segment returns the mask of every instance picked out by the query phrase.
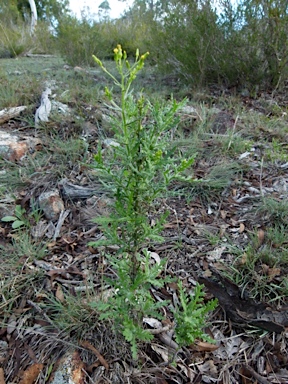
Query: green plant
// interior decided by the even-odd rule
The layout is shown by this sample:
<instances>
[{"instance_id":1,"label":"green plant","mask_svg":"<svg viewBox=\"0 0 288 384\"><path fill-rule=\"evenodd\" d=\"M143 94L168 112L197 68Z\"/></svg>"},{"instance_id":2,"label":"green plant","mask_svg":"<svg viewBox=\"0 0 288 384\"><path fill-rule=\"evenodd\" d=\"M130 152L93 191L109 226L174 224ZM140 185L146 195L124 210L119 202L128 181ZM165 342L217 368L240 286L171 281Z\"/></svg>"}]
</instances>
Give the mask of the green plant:
<instances>
[{"instance_id":1,"label":"green plant","mask_svg":"<svg viewBox=\"0 0 288 384\"><path fill-rule=\"evenodd\" d=\"M210 167L210 169L205 177L198 179L193 180L188 183L183 182L181 183L182 187L178 189L177 193L182 195L185 190L185 198L195 199L195 198L199 199L202 203L206 204L218 196L229 186L236 175L240 174L241 171L240 166L233 162L227 163L228 162L223 162Z\"/></svg>"},{"instance_id":2,"label":"green plant","mask_svg":"<svg viewBox=\"0 0 288 384\"><path fill-rule=\"evenodd\" d=\"M120 80L109 71L98 58L94 56L95 61L114 82L121 92L119 105L115 100L110 90L106 87L106 95L113 109L118 115L114 119L112 127L115 133L114 144L109 152L103 152L101 146L95 156L95 168L104 184L114 198L113 212L108 217L95 219L105 235L105 239L89 244L93 246L117 244L120 248L116 256L106 255L113 267L117 278L109 279L109 283L113 288L113 292L107 301L97 301L93 304L101 313L101 318L107 318L112 319L116 330L121 332L125 338L131 345L133 358L137 359L137 342L151 340L152 336L149 331L142 328L142 322L143 316L161 317L159 310L165 303L155 303L149 294L152 286L162 287L169 279L162 275L165 260L158 265L151 265L147 245L152 241L160 242L162 238L160 234L166 214L161 215L154 227L150 225L148 213L153 207L155 199L160 198L170 182L175 179L188 181L192 178L183 176L183 172L193 164L194 156L187 159L175 156L176 149L171 150L169 144L169 130L177 124L176 111L184 105L185 101L178 103L174 100L168 103L157 102L153 105L142 95L136 100L130 87L143 66L148 53L140 56L137 49L135 63L131 65L128 61L126 53L119 44L114 51L115 61Z\"/></svg>"},{"instance_id":3,"label":"green plant","mask_svg":"<svg viewBox=\"0 0 288 384\"><path fill-rule=\"evenodd\" d=\"M6 222L11 222L12 224L12 228L15 229L22 227L30 228L31 226L30 220L33 219L37 224L42 216L41 212L37 206L36 202L33 199L31 202L31 211L28 215L26 209L21 206L22 205L17 205L15 206L14 215L10 216L11 215L4 216L1 220L1 221Z\"/></svg>"},{"instance_id":4,"label":"green plant","mask_svg":"<svg viewBox=\"0 0 288 384\"><path fill-rule=\"evenodd\" d=\"M276 200L275 198L269 197L264 197L260 203L257 208L257 213L259 213L264 217L265 217L267 221L273 222L273 224L288 226L288 202L285 200Z\"/></svg>"},{"instance_id":5,"label":"green plant","mask_svg":"<svg viewBox=\"0 0 288 384\"><path fill-rule=\"evenodd\" d=\"M272 138L272 143L271 141L272 148L267 149L266 158L267 156L268 160L275 161L286 161L288 160L287 149L287 143L283 140L280 141L280 140L276 138Z\"/></svg>"},{"instance_id":6,"label":"green plant","mask_svg":"<svg viewBox=\"0 0 288 384\"><path fill-rule=\"evenodd\" d=\"M25 208L21 207L21 205L16 205L15 207L14 216L9 216L9 215L2 218L1 221L6 222L10 222L12 223L12 227L13 229L17 229L24 226L29 227L30 224L28 219L25 217L26 212Z\"/></svg>"},{"instance_id":7,"label":"green plant","mask_svg":"<svg viewBox=\"0 0 288 384\"><path fill-rule=\"evenodd\" d=\"M193 344L196 339L202 339L206 341L213 342L213 339L203 332L203 329L206 323L207 314L217 306L217 300L212 300L205 304L204 303L204 297L203 286L197 284L192 295L186 293L183 287L182 281L178 281L180 302L174 311L175 321L176 321L175 336L176 341L180 347L187 346Z\"/></svg>"},{"instance_id":8,"label":"green plant","mask_svg":"<svg viewBox=\"0 0 288 384\"><path fill-rule=\"evenodd\" d=\"M275 225L272 227L268 228L267 233L267 239L274 247L278 249L286 245L288 245L287 232L287 226L284 226L283 224L281 225Z\"/></svg>"},{"instance_id":9,"label":"green plant","mask_svg":"<svg viewBox=\"0 0 288 384\"><path fill-rule=\"evenodd\" d=\"M92 58L92 53L95 52L102 57L104 57L108 54L106 45L109 45L109 40L102 36L102 27L101 23L93 21L86 16L80 20L73 16L69 16L65 15L57 27L57 47L62 56L71 65L92 65L94 62Z\"/></svg>"},{"instance_id":10,"label":"green plant","mask_svg":"<svg viewBox=\"0 0 288 384\"><path fill-rule=\"evenodd\" d=\"M125 338L131 345L132 355L135 360L137 357L137 343L140 341L150 341L154 336L147 330L143 329L142 322L144 317L155 317L161 319L162 317L158 310L168 303L164 302L155 303L150 293L151 286L158 287L162 287L170 279L166 278L159 278L166 261L164 260L158 265L151 266L151 262L149 252L144 249L142 256L139 252L135 257L139 266L135 269L131 263L131 256L127 253L122 255L121 259L112 256L106 255L117 276L116 280L110 279L106 280L113 288L113 293L107 302L104 300L97 302L91 303L92 308L96 308L101 313L100 320L105 319L113 319L116 330L121 332Z\"/></svg>"},{"instance_id":11,"label":"green plant","mask_svg":"<svg viewBox=\"0 0 288 384\"><path fill-rule=\"evenodd\" d=\"M278 301L280 304L287 295L287 280L286 275L282 276L286 268L288 253L287 243L286 241L287 235L285 236L287 229L282 225L276 225L268 229L265 235L263 243L259 244L259 234L256 232L250 235L249 244L243 249L231 246L230 253L235 255L236 257L231 266L228 266L227 272L223 272L228 278L233 280L243 291L247 290L252 298L263 301Z\"/></svg>"},{"instance_id":12,"label":"green plant","mask_svg":"<svg viewBox=\"0 0 288 384\"><path fill-rule=\"evenodd\" d=\"M23 257L30 260L30 261L34 259L40 260L44 258L47 253L47 247L44 242L35 240L27 231L17 232L12 242L13 248L13 254L19 259Z\"/></svg>"}]
</instances>

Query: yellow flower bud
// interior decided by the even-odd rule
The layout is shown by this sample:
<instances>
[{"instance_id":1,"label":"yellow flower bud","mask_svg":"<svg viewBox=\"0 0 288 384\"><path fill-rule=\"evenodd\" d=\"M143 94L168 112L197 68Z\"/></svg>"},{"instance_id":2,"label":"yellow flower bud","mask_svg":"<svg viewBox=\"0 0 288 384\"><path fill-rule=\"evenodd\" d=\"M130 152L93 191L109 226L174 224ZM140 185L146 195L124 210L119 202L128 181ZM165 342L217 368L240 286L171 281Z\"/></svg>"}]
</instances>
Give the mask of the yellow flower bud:
<instances>
[{"instance_id":1,"label":"yellow flower bud","mask_svg":"<svg viewBox=\"0 0 288 384\"><path fill-rule=\"evenodd\" d=\"M146 54L141 55L141 59L140 57L141 60L145 60L149 54L149 52L144 53Z\"/></svg>"},{"instance_id":2,"label":"yellow flower bud","mask_svg":"<svg viewBox=\"0 0 288 384\"><path fill-rule=\"evenodd\" d=\"M103 64L100 59L99 59L94 55L92 55L92 56L94 60L99 66L103 67Z\"/></svg>"}]
</instances>

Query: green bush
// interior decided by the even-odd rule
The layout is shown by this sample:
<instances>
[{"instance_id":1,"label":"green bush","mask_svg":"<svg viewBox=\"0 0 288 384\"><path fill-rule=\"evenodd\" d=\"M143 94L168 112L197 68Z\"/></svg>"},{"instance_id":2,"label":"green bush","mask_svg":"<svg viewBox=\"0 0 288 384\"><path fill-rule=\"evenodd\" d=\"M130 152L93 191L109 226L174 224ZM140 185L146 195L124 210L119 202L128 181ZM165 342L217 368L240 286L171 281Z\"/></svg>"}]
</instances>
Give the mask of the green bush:
<instances>
[{"instance_id":1,"label":"green bush","mask_svg":"<svg viewBox=\"0 0 288 384\"><path fill-rule=\"evenodd\" d=\"M58 49L60 53L70 65L92 65L93 63L92 54L96 52L99 54L99 48L102 44L100 30L100 25L95 23L91 24L88 19L78 20L76 17L68 16L62 19L57 29L58 44Z\"/></svg>"},{"instance_id":2,"label":"green bush","mask_svg":"<svg viewBox=\"0 0 288 384\"><path fill-rule=\"evenodd\" d=\"M196 2L188 2L184 0L178 2L171 0L173 5L160 22L154 23L150 51L153 52L157 51L159 69L166 73L173 73L184 79L192 85L199 86L216 83L242 88L269 87L281 86L287 77L288 47L288 41L287 26L288 22L287 5L284 0L280 0L277 6L269 0L256 1L241 1L237 7L230 1L218 2L218 8L213 9L210 1L205 1L200 4Z\"/></svg>"},{"instance_id":3,"label":"green bush","mask_svg":"<svg viewBox=\"0 0 288 384\"><path fill-rule=\"evenodd\" d=\"M3 22L0 17L0 58L5 58L16 57L28 53L50 53L54 51L54 39L47 23L42 21L38 22L35 32L31 37L30 28L30 24L18 19L17 23L10 20Z\"/></svg>"},{"instance_id":4,"label":"green bush","mask_svg":"<svg viewBox=\"0 0 288 384\"><path fill-rule=\"evenodd\" d=\"M121 41L126 48L127 56L133 56L137 48L145 51L146 47L143 41L143 36L148 35L148 25L139 21L139 23L127 21L125 18L116 20L96 21L92 21L84 17L81 21L71 16L63 18L57 29L58 41L58 49L61 54L67 61L70 65L95 65L91 54L95 54L102 59L113 59L113 48Z\"/></svg>"},{"instance_id":5,"label":"green bush","mask_svg":"<svg viewBox=\"0 0 288 384\"><path fill-rule=\"evenodd\" d=\"M16 57L21 54L28 52L33 48L33 40L30 34L30 26L26 25L20 20L18 24L10 23L4 23L0 21L0 31L1 29L0 38L0 57Z\"/></svg>"},{"instance_id":6,"label":"green bush","mask_svg":"<svg viewBox=\"0 0 288 384\"><path fill-rule=\"evenodd\" d=\"M158 62L157 63L161 70L168 73L172 71L179 76L189 81L190 84L199 85L203 85L208 82L213 82L217 81L218 74L216 73L214 61L217 53L217 48L220 32L217 23L217 16L208 3L204 4L199 9L195 2L183 5L180 1L175 6L173 10L166 15L161 23L154 23L153 39L151 42L151 51L157 51Z\"/></svg>"},{"instance_id":7,"label":"green bush","mask_svg":"<svg viewBox=\"0 0 288 384\"><path fill-rule=\"evenodd\" d=\"M201 2L182 0L171 0L167 2L158 2L149 6L144 2L135 2L134 7L120 19L114 20L91 21L85 17L80 21L72 17L65 17L58 26L59 50L71 65L93 64L91 56L95 52L99 58L112 58L112 48L121 41L126 48L128 57L133 55L137 47L144 51L149 50L161 73L176 75L180 79L184 79L186 84L197 87L218 83L228 87L247 88L254 91L258 88L279 87L283 85L288 76L288 36L287 32L288 18L286 1L278 0L277 5L269 0L243 0L236 5L231 0L219 1L213 9L212 2L205 0Z\"/></svg>"}]
</instances>

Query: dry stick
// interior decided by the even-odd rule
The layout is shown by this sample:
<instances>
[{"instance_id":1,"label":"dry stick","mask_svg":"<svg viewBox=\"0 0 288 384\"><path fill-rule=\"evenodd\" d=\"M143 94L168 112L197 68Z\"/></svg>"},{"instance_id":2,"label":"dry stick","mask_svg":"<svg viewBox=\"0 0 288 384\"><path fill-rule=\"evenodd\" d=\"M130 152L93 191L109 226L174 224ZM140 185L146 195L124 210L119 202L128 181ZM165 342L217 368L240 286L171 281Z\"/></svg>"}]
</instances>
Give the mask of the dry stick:
<instances>
[{"instance_id":1,"label":"dry stick","mask_svg":"<svg viewBox=\"0 0 288 384\"><path fill-rule=\"evenodd\" d=\"M67 210L65 211L61 211L58 221L53 238L53 241L56 241L57 237L59 237L60 231L65 220L68 215L69 215L70 211L71 210Z\"/></svg>"},{"instance_id":2,"label":"dry stick","mask_svg":"<svg viewBox=\"0 0 288 384\"><path fill-rule=\"evenodd\" d=\"M253 369L249 366L248 365L244 365L245 369L258 381L259 381L260 384L271 384L271 382L267 380L262 376L260 375Z\"/></svg>"},{"instance_id":3,"label":"dry stick","mask_svg":"<svg viewBox=\"0 0 288 384\"><path fill-rule=\"evenodd\" d=\"M232 143L232 140L236 127L239 117L239 115L237 115L233 126L232 131L231 137L228 145L228 150L229 150Z\"/></svg>"},{"instance_id":4,"label":"dry stick","mask_svg":"<svg viewBox=\"0 0 288 384\"><path fill-rule=\"evenodd\" d=\"M151 329L147 329L147 330L149 333L154 335L169 331L170 329L171 331L172 326L170 325L165 326L160 328Z\"/></svg>"},{"instance_id":5,"label":"dry stick","mask_svg":"<svg viewBox=\"0 0 288 384\"><path fill-rule=\"evenodd\" d=\"M95 354L100 362L105 368L107 370L109 369L109 365L105 359L96 348L87 341L83 341L79 344L83 347L90 350L91 351Z\"/></svg>"},{"instance_id":6,"label":"dry stick","mask_svg":"<svg viewBox=\"0 0 288 384\"><path fill-rule=\"evenodd\" d=\"M44 317L44 319L56 329L57 329L58 332L60 332L60 330L47 315L40 307L39 305L30 300L27 300L27 303L33 307L38 313Z\"/></svg>"},{"instance_id":7,"label":"dry stick","mask_svg":"<svg viewBox=\"0 0 288 384\"><path fill-rule=\"evenodd\" d=\"M263 160L264 162L263 156L261 160L260 173L260 178L259 182L260 192L262 198L264 197L263 188L262 180L263 170Z\"/></svg>"}]
</instances>

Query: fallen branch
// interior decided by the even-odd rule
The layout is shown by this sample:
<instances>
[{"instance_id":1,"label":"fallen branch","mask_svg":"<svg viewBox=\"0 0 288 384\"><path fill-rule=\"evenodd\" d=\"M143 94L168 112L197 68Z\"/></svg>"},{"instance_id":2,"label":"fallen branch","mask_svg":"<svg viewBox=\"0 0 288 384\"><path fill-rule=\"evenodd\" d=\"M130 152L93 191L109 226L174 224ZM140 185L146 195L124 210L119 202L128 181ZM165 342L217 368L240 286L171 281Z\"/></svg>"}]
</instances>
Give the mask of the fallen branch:
<instances>
[{"instance_id":1,"label":"fallen branch","mask_svg":"<svg viewBox=\"0 0 288 384\"><path fill-rule=\"evenodd\" d=\"M18 107L6 108L0 111L0 124L4 123L4 122L8 121L13 118L16 117L23 111L28 107L25 106L20 106Z\"/></svg>"}]
</instances>

